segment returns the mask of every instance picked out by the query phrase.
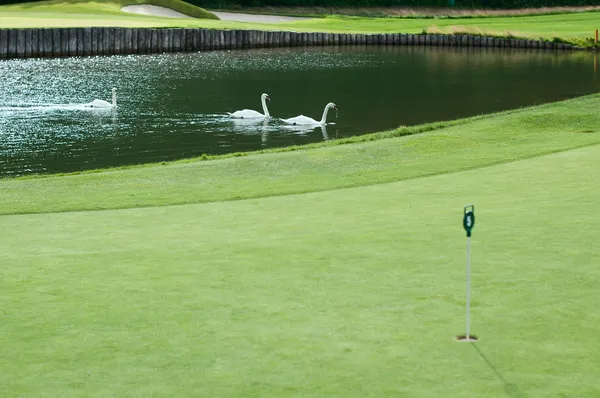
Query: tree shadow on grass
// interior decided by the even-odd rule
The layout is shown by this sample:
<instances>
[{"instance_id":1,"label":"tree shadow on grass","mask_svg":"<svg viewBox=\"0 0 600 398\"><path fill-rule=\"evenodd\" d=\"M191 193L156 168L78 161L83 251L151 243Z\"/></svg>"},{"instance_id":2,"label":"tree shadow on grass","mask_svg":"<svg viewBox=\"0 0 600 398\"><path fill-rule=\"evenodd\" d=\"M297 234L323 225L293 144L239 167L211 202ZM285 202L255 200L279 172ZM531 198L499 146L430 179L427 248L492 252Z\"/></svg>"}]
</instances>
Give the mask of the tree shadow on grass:
<instances>
[{"instance_id":1,"label":"tree shadow on grass","mask_svg":"<svg viewBox=\"0 0 600 398\"><path fill-rule=\"evenodd\" d=\"M509 397L520 398L524 398L525 396L518 388L518 387L515 383L511 383L506 380L503 376L490 361L483 353L478 346L479 345L475 343L471 344L485 362L503 384L504 390Z\"/></svg>"}]
</instances>

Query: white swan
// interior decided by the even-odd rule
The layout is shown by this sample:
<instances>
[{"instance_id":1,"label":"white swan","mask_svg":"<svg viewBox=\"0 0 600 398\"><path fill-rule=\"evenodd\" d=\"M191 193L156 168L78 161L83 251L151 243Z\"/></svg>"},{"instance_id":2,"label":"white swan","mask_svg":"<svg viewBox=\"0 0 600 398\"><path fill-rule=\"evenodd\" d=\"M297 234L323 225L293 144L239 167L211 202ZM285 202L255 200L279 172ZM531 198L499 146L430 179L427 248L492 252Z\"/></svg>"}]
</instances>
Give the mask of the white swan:
<instances>
[{"instance_id":1,"label":"white swan","mask_svg":"<svg viewBox=\"0 0 600 398\"><path fill-rule=\"evenodd\" d=\"M116 108L117 105L116 100L116 88L112 88L112 104L106 101L97 99L89 103L85 104L86 107L97 108Z\"/></svg>"},{"instance_id":2,"label":"white swan","mask_svg":"<svg viewBox=\"0 0 600 398\"><path fill-rule=\"evenodd\" d=\"M327 115L330 108L337 109L336 105L331 102L326 105L322 117L320 121L315 120L309 117L302 115L287 119L280 119L285 123L293 125L325 125L326 123Z\"/></svg>"},{"instance_id":3,"label":"white swan","mask_svg":"<svg viewBox=\"0 0 600 398\"><path fill-rule=\"evenodd\" d=\"M261 96L261 101L263 109L264 115L254 110L246 109L234 112L228 114L233 118L247 119L258 118L269 118L270 116L266 103L266 99L270 101L270 97L265 92Z\"/></svg>"}]
</instances>

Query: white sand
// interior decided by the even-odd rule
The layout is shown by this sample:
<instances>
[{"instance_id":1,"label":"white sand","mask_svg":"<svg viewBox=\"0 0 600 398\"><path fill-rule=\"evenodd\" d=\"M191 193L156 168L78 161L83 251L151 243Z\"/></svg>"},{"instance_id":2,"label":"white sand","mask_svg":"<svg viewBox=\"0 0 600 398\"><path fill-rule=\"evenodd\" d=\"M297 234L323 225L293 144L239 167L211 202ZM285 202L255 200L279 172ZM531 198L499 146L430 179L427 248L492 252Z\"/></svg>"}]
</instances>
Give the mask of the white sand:
<instances>
[{"instance_id":1,"label":"white sand","mask_svg":"<svg viewBox=\"0 0 600 398\"><path fill-rule=\"evenodd\" d=\"M130 6L121 7L121 11L126 12L147 15L164 17L171 18L193 18L184 14L171 9L160 6L150 5L130 5Z\"/></svg>"},{"instance_id":2,"label":"white sand","mask_svg":"<svg viewBox=\"0 0 600 398\"><path fill-rule=\"evenodd\" d=\"M307 19L309 18L267 15L249 14L225 12L211 12L218 16L221 20L243 22L274 23ZM139 14L172 18L193 18L184 14L171 9L160 6L151 5L145 4L147 5L133 5L122 7L120 11Z\"/></svg>"}]
</instances>

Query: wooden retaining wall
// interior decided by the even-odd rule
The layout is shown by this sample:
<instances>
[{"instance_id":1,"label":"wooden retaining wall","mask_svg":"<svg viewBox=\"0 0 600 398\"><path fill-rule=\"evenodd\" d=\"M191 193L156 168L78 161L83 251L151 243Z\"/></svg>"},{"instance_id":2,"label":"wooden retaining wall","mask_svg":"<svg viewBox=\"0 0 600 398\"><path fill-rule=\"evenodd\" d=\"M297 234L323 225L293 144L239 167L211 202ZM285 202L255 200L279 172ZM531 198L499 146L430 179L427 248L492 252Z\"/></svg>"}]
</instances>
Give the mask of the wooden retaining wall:
<instances>
[{"instance_id":1,"label":"wooden retaining wall","mask_svg":"<svg viewBox=\"0 0 600 398\"><path fill-rule=\"evenodd\" d=\"M18 29L0 29L0 59L42 57L87 56L93 55L136 54L254 48L337 45L406 45L472 47L520 48L556 50L576 49L568 44L534 40L499 38L467 35L415 34L345 34L242 30L172 29L149 29L92 27L88 28Z\"/></svg>"}]
</instances>

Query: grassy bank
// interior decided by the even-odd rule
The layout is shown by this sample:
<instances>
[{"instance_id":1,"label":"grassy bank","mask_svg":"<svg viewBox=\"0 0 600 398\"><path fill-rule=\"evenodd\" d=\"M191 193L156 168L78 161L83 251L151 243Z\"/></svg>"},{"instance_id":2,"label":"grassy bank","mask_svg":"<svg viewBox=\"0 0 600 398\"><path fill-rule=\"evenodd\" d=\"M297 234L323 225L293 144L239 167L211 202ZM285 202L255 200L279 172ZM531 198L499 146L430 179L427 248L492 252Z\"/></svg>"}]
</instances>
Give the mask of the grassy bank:
<instances>
[{"instance_id":1,"label":"grassy bank","mask_svg":"<svg viewBox=\"0 0 600 398\"><path fill-rule=\"evenodd\" d=\"M65 21L65 27L70 27L69 21L73 22L79 18L84 18L78 26L93 26L95 25L82 25L90 20L100 22L105 19L117 18L113 21L125 23L133 15L121 12L122 7L131 5L148 4L169 8L195 18L219 20L217 16L201 8L180 0L118 0L97 2L81 0L47 0L45 1L0 6L0 27L4 28L19 27L46 27L45 25L35 26L34 23L42 23L46 20L53 26L57 19ZM22 26L18 26L19 22L14 19L22 19Z\"/></svg>"},{"instance_id":2,"label":"grassy bank","mask_svg":"<svg viewBox=\"0 0 600 398\"><path fill-rule=\"evenodd\" d=\"M404 128L378 136L389 136L416 133L422 130L433 130L422 134L370 141L379 137L373 135L315 145L321 147L308 151L292 151L204 161L186 161L152 166L57 177L10 179L0 181L0 212L4 214L155 206L229 200L325 190L388 182L481 167L578 147L600 143L600 115L596 111L600 105L600 96L594 95L567 101L447 123L443 123L422 127ZM354 145L337 145L349 141L356 141Z\"/></svg>"},{"instance_id":3,"label":"grassy bank","mask_svg":"<svg viewBox=\"0 0 600 398\"><path fill-rule=\"evenodd\" d=\"M273 6L255 7L244 7L238 6L231 9L213 9L217 11L237 12L253 14L264 14L288 16L317 17L322 17L330 15L341 15L365 17L396 18L420 18L493 17L543 15L577 13L588 11L600 11L600 6L558 7L550 7L507 9L485 9L430 7L325 7L314 6L298 7Z\"/></svg>"},{"instance_id":4,"label":"grassy bank","mask_svg":"<svg viewBox=\"0 0 600 398\"><path fill-rule=\"evenodd\" d=\"M247 29L313 31L355 33L389 33L393 32L418 33L432 29L446 33L463 32L479 33L484 32L498 36L508 36L551 39L560 38L564 41L580 45L585 43L585 39L594 37L595 29L599 28L597 12L591 12L500 17L474 16L447 18L379 18L344 16L336 15L300 21L286 22L275 24L247 23L201 19L197 20L161 18L130 14L120 12L120 6L127 4L123 1L112 3L96 3L78 2L68 3L48 2L30 3L26 5L0 6L0 26L8 28L31 27L69 27L92 26L153 27L196 27L222 29ZM162 0L153 4L168 6L186 14L185 3L173 1Z\"/></svg>"},{"instance_id":5,"label":"grassy bank","mask_svg":"<svg viewBox=\"0 0 600 398\"><path fill-rule=\"evenodd\" d=\"M599 96L484 117L417 135L316 149L77 175L0 181L2 212L45 212L145 205L151 208L0 216L3 234L0 240L0 396L32 396L199 396L222 397L274 396L381 397L497 397L598 396L599 363L596 356L600 273L596 245L600 220L598 159L600 155ZM452 337L464 332L464 276L465 236L461 226L462 206L474 202L478 216L473 238L473 331L481 340L475 344L457 343ZM175 206L159 205L206 200L216 202ZM245 196L271 196L241 201L222 201ZM273 197L300 190L309 193Z\"/></svg>"},{"instance_id":6,"label":"grassy bank","mask_svg":"<svg viewBox=\"0 0 600 398\"><path fill-rule=\"evenodd\" d=\"M496 36L510 36L534 39L545 39L560 38L567 42L580 43L586 38L592 38L599 27L598 18L599 14L595 12L576 14L540 15L531 16L486 18L488 17L426 19L412 18L407 19L387 18L372 18L341 16L332 16L326 18L294 22L295 26L304 28L308 26L315 30L325 29L337 32L347 31L355 33L364 32L372 33L379 32L389 33L394 32L420 33L429 29L436 29L436 33L441 32L448 34L459 33L473 33L477 34L484 32Z\"/></svg>"}]
</instances>

